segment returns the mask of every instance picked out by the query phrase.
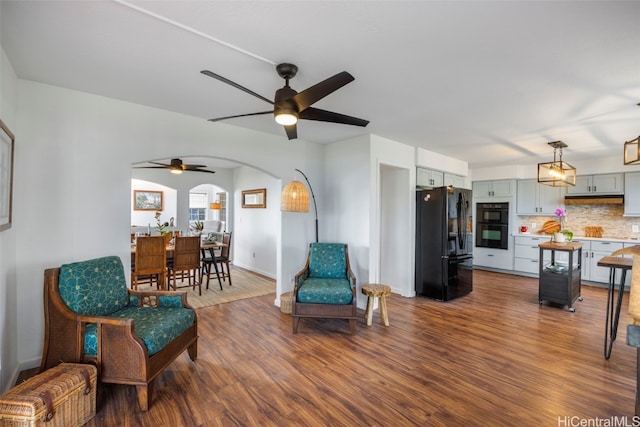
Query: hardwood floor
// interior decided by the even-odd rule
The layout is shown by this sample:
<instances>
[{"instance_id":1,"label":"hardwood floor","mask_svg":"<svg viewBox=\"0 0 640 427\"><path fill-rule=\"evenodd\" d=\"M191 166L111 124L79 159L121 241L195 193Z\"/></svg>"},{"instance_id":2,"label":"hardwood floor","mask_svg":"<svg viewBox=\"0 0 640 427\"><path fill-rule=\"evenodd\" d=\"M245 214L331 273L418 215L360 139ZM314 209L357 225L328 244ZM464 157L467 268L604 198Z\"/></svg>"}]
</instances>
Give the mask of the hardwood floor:
<instances>
[{"instance_id":1,"label":"hardwood floor","mask_svg":"<svg viewBox=\"0 0 640 427\"><path fill-rule=\"evenodd\" d=\"M406 426L410 425L529 426L587 425L568 423L571 416L575 420L626 416L631 424L634 409L636 350L626 345L627 299L626 295L617 339L610 360L603 359L603 350L606 289L582 286L584 301L576 303L576 313L538 302L536 279L475 270L473 293L446 303L420 298L404 298L393 294L388 300L390 327L383 326L376 310L372 327L367 327L361 311L356 336L348 335L348 321L302 319L298 335L291 332L291 317L280 312L269 295L199 309L199 357L194 364L184 353L156 380L152 406L148 413L138 412L133 386L100 385L98 397L98 413L88 426Z\"/></svg>"}]
</instances>

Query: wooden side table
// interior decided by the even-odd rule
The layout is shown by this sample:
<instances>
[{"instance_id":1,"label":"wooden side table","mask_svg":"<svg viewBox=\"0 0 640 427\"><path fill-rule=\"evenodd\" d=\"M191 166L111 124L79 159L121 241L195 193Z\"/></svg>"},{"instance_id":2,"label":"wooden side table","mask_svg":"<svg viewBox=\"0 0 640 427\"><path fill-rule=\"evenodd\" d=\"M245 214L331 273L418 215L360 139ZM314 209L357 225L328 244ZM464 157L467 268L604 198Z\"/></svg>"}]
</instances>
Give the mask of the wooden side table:
<instances>
[{"instance_id":1,"label":"wooden side table","mask_svg":"<svg viewBox=\"0 0 640 427\"><path fill-rule=\"evenodd\" d=\"M367 326L371 326L373 315L373 309L375 298L379 298L380 314L382 320L386 326L389 326L389 322L386 303L386 297L392 294L390 286L382 284L364 284L362 287L362 293L368 297L365 315L367 323Z\"/></svg>"}]
</instances>

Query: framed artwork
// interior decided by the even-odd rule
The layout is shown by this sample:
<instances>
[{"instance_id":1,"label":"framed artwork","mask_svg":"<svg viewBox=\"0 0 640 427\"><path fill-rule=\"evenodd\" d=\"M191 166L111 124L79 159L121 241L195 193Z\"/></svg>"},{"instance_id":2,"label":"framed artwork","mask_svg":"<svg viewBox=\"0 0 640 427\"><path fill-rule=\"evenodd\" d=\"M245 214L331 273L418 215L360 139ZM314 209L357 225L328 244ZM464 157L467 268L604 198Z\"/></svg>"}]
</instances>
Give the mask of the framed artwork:
<instances>
[{"instance_id":1,"label":"framed artwork","mask_svg":"<svg viewBox=\"0 0 640 427\"><path fill-rule=\"evenodd\" d=\"M134 190L134 210L151 211L163 211L163 191Z\"/></svg>"},{"instance_id":2,"label":"framed artwork","mask_svg":"<svg viewBox=\"0 0 640 427\"><path fill-rule=\"evenodd\" d=\"M266 187L261 189L248 190L242 191L242 208L266 208Z\"/></svg>"},{"instance_id":3,"label":"framed artwork","mask_svg":"<svg viewBox=\"0 0 640 427\"><path fill-rule=\"evenodd\" d=\"M1 127L0 138L0 232L10 228L12 223L12 197L14 158L14 153L15 137L0 119L0 129Z\"/></svg>"}]
</instances>

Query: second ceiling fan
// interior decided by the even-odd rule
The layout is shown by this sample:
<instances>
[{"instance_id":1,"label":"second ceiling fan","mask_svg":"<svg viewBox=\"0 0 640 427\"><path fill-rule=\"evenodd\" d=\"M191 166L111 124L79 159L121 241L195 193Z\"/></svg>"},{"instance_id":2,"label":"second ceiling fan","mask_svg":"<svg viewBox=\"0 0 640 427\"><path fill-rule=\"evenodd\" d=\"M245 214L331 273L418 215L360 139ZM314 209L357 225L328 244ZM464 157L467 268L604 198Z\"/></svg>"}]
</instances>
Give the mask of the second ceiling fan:
<instances>
[{"instance_id":1,"label":"second ceiling fan","mask_svg":"<svg viewBox=\"0 0 640 427\"><path fill-rule=\"evenodd\" d=\"M311 105L354 80L353 76L345 71L339 73L306 89L299 93L289 86L289 80L295 76L298 70L295 64L283 63L276 66L277 73L285 80L285 86L277 90L273 101L256 93L245 87L213 72L203 69L201 73L230 85L262 100L274 106L273 110L221 117L208 120L213 122L233 118L258 115L273 114L277 123L283 125L289 140L297 139L297 121L301 119L337 123L364 127L368 125L369 121L342 114L311 107Z\"/></svg>"}]
</instances>

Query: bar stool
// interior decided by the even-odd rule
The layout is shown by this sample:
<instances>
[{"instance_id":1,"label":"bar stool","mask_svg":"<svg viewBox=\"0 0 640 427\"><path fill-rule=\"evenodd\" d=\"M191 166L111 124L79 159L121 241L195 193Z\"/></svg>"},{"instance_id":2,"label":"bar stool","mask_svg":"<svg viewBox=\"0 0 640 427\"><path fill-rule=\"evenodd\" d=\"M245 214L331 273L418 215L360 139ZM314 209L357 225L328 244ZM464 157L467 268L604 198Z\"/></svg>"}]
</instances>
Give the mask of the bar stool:
<instances>
[{"instance_id":1,"label":"bar stool","mask_svg":"<svg viewBox=\"0 0 640 427\"><path fill-rule=\"evenodd\" d=\"M373 307L375 298L379 298L380 314L382 320L386 326L389 326L389 322L386 303L386 297L392 294L390 286L382 284L364 284L362 287L362 293L368 297L365 315L367 323L367 326L371 326L373 315Z\"/></svg>"}]
</instances>

